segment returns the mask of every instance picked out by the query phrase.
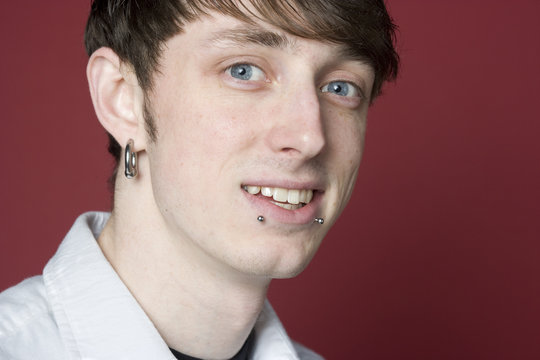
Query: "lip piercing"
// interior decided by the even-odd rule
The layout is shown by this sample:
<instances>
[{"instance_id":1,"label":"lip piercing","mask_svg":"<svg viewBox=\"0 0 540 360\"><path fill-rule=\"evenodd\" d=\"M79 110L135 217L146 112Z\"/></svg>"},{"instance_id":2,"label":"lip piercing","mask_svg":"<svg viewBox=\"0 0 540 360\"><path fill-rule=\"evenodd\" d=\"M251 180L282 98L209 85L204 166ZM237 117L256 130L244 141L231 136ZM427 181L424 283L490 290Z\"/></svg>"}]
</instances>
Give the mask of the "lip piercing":
<instances>
[{"instance_id":1,"label":"lip piercing","mask_svg":"<svg viewBox=\"0 0 540 360\"><path fill-rule=\"evenodd\" d=\"M314 221L315 222L321 225L324 223L324 219L322 218L315 218ZM264 221L264 217L262 216L258 216L257 219L259 222L263 222Z\"/></svg>"}]
</instances>

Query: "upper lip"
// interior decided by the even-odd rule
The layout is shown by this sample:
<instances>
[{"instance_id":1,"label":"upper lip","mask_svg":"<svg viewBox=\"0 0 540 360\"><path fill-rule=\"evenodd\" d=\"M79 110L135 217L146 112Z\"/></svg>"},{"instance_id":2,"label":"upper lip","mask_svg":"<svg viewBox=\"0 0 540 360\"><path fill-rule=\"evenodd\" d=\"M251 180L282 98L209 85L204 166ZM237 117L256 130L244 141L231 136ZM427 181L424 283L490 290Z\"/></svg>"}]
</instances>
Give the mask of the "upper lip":
<instances>
[{"instance_id":1,"label":"upper lip","mask_svg":"<svg viewBox=\"0 0 540 360\"><path fill-rule=\"evenodd\" d=\"M251 180L242 182L241 186L251 186L268 187L277 188L305 190L310 190L323 191L325 186L319 181L306 181L282 180L267 180Z\"/></svg>"}]
</instances>

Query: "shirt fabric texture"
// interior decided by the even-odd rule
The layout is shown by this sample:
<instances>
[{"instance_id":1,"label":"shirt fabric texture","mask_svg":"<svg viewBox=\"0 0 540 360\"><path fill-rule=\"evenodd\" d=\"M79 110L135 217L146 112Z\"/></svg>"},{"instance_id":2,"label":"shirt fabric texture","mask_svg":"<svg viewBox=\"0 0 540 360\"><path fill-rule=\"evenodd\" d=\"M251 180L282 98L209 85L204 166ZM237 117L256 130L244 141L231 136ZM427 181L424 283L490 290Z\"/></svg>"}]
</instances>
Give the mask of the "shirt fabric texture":
<instances>
[{"instance_id":1,"label":"shirt fabric texture","mask_svg":"<svg viewBox=\"0 0 540 360\"><path fill-rule=\"evenodd\" d=\"M175 358L153 324L106 259L96 240L106 223L110 214L102 212L89 212L79 217L61 244L57 252L46 265L42 275L29 278L0 294L0 359L38 359L42 360L77 359L125 359L136 360L161 359L174 360ZM290 339L270 304L266 301L263 309L255 325L255 338L250 359L263 360L322 360L320 356Z\"/></svg>"}]
</instances>

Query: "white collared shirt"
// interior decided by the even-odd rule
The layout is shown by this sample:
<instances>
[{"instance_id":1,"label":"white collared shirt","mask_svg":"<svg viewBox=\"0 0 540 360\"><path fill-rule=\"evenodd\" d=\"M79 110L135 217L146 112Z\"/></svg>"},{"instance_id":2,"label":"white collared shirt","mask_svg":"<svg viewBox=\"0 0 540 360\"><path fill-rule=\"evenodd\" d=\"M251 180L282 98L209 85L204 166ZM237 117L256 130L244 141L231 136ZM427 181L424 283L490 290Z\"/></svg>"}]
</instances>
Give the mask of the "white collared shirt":
<instances>
[{"instance_id":1,"label":"white collared shirt","mask_svg":"<svg viewBox=\"0 0 540 360\"><path fill-rule=\"evenodd\" d=\"M175 360L173 356L151 321L136 301L104 256L96 240L109 218L109 213L94 212L81 215L76 221L57 251L45 267L43 275L30 278L0 294L0 359L52 359L116 359L145 360L154 359ZM255 325L255 340L251 358L259 360L294 360L298 359L317 360L321 357L291 340L268 302L267 301Z\"/></svg>"}]
</instances>

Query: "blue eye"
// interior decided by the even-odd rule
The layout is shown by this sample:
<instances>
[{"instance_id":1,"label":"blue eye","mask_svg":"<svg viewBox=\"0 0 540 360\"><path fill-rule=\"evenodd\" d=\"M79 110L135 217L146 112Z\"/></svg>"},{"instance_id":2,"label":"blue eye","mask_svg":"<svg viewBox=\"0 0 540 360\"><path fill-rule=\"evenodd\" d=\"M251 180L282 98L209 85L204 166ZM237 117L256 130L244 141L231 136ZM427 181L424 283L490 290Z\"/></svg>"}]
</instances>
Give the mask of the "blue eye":
<instances>
[{"instance_id":1,"label":"blue eye","mask_svg":"<svg viewBox=\"0 0 540 360\"><path fill-rule=\"evenodd\" d=\"M251 78L253 70L252 69L251 65L245 64L241 64L237 65L233 65L230 69L230 75L234 77L243 80L248 80Z\"/></svg>"},{"instance_id":2,"label":"blue eye","mask_svg":"<svg viewBox=\"0 0 540 360\"><path fill-rule=\"evenodd\" d=\"M354 85L344 81L334 81L325 85L321 88L321 92L328 92L337 95L347 97L355 97L359 96L359 91Z\"/></svg>"},{"instance_id":3,"label":"blue eye","mask_svg":"<svg viewBox=\"0 0 540 360\"><path fill-rule=\"evenodd\" d=\"M265 74L261 69L256 66L248 64L235 64L226 69L226 72L232 77L237 79L246 81L250 80L255 81L260 81L265 80Z\"/></svg>"}]
</instances>

